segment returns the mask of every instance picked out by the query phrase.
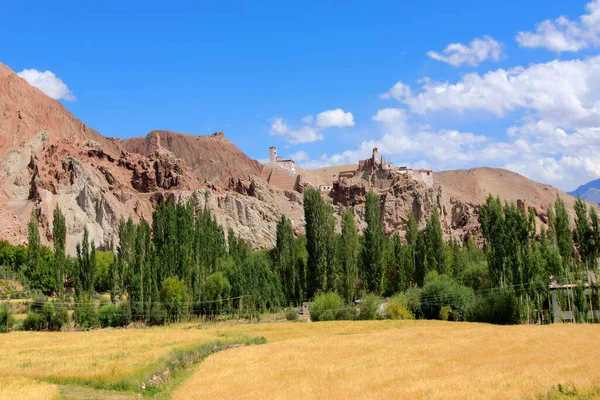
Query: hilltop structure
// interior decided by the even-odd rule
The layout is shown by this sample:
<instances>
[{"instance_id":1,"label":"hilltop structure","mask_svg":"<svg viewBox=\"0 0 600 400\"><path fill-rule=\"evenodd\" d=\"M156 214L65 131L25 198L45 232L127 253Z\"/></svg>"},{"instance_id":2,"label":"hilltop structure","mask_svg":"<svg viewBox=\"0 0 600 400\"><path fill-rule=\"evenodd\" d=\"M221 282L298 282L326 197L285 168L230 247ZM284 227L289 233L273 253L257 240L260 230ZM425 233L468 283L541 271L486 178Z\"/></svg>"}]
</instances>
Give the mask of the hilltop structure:
<instances>
[{"instance_id":1,"label":"hilltop structure","mask_svg":"<svg viewBox=\"0 0 600 400\"><path fill-rule=\"evenodd\" d=\"M387 161L383 156L379 157L378 148L373 148L372 157L359 161L357 170L353 170L343 171L338 174L338 180L332 185L335 187L341 184L346 186L358 183L358 181L367 181L366 186L370 188L383 189L388 189L402 179L420 181L424 183L427 187L433 187L433 174L432 170L426 169L418 169L414 170L405 166L396 167L393 163Z\"/></svg>"},{"instance_id":2,"label":"hilltop structure","mask_svg":"<svg viewBox=\"0 0 600 400\"><path fill-rule=\"evenodd\" d=\"M277 150L275 146L271 146L269 149L269 163L274 166L281 168L287 171L292 175L296 175L295 165L295 161L290 159L285 160L280 156L277 155Z\"/></svg>"}]
</instances>

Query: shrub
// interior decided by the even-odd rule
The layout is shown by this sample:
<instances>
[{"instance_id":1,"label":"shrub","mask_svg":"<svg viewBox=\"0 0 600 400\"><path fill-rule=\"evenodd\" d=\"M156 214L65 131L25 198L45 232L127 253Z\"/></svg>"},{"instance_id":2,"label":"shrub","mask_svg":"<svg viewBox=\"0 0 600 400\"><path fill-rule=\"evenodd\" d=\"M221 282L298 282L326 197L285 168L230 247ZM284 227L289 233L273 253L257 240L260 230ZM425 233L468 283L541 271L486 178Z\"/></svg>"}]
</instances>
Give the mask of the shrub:
<instances>
[{"instance_id":1,"label":"shrub","mask_svg":"<svg viewBox=\"0 0 600 400\"><path fill-rule=\"evenodd\" d=\"M52 331L59 331L63 326L67 324L69 319L68 312L66 306L62 304L58 304L50 302L45 302L39 314L41 318L41 329Z\"/></svg>"},{"instance_id":2,"label":"shrub","mask_svg":"<svg viewBox=\"0 0 600 400\"><path fill-rule=\"evenodd\" d=\"M151 310L148 322L149 325L162 325L166 323L167 317L167 310L162 304L158 303L154 304Z\"/></svg>"},{"instance_id":3,"label":"shrub","mask_svg":"<svg viewBox=\"0 0 600 400\"><path fill-rule=\"evenodd\" d=\"M320 293L316 295L314 300L310 306L310 316L312 321L328 321L335 320L338 313L344 306L344 301L342 297L336 293L332 292Z\"/></svg>"},{"instance_id":4,"label":"shrub","mask_svg":"<svg viewBox=\"0 0 600 400\"><path fill-rule=\"evenodd\" d=\"M422 316L421 307L421 295L422 289L413 287L406 290L404 294L406 295L407 302L407 306L408 310L412 313L415 318Z\"/></svg>"},{"instance_id":5,"label":"shrub","mask_svg":"<svg viewBox=\"0 0 600 400\"><path fill-rule=\"evenodd\" d=\"M121 302L117 307L117 312L120 319L120 326L128 326L132 321L132 314L131 307L129 302Z\"/></svg>"},{"instance_id":6,"label":"shrub","mask_svg":"<svg viewBox=\"0 0 600 400\"><path fill-rule=\"evenodd\" d=\"M352 305L347 305L338 310L338 311L335 316L336 321L337 320L352 320L356 319L357 315L356 308Z\"/></svg>"},{"instance_id":7,"label":"shrub","mask_svg":"<svg viewBox=\"0 0 600 400\"><path fill-rule=\"evenodd\" d=\"M285 318L289 321L296 321L299 319L299 315L296 309L294 308L290 308L286 311L285 316Z\"/></svg>"},{"instance_id":8,"label":"shrub","mask_svg":"<svg viewBox=\"0 0 600 400\"><path fill-rule=\"evenodd\" d=\"M410 319L414 319L414 314L409 310L408 305L408 299L407 295L403 293L399 293L389 299L385 309L384 316L388 319L399 320Z\"/></svg>"},{"instance_id":9,"label":"shrub","mask_svg":"<svg viewBox=\"0 0 600 400\"><path fill-rule=\"evenodd\" d=\"M104 305L99 309L98 314L98 320L102 328L111 327L117 327L121 325L121 318L118 311L116 305L109 303Z\"/></svg>"},{"instance_id":10,"label":"shrub","mask_svg":"<svg viewBox=\"0 0 600 400\"><path fill-rule=\"evenodd\" d=\"M98 318L96 309L95 304L93 301L86 299L81 299L75 306L74 312L74 316L75 322L79 327L86 328L92 328L98 326Z\"/></svg>"},{"instance_id":11,"label":"shrub","mask_svg":"<svg viewBox=\"0 0 600 400\"><path fill-rule=\"evenodd\" d=\"M5 332L13 328L15 321L11 311L9 304L3 302L0 306L0 332Z\"/></svg>"},{"instance_id":12,"label":"shrub","mask_svg":"<svg viewBox=\"0 0 600 400\"><path fill-rule=\"evenodd\" d=\"M163 284L161 292L161 300L165 303L168 316L170 320L177 321L181 319L187 310L187 306L188 296L185 282L174 275L173 277L167 278Z\"/></svg>"},{"instance_id":13,"label":"shrub","mask_svg":"<svg viewBox=\"0 0 600 400\"><path fill-rule=\"evenodd\" d=\"M380 318L381 314L380 309L382 302L380 297L374 294L369 294L362 298L360 304L360 309L358 315L358 319L363 320L374 320Z\"/></svg>"},{"instance_id":14,"label":"shrub","mask_svg":"<svg viewBox=\"0 0 600 400\"><path fill-rule=\"evenodd\" d=\"M519 313L518 304L515 293L512 290L493 293L486 296L478 297L472 309L469 314L469 321L482 322L502 325L515 324L519 324Z\"/></svg>"},{"instance_id":15,"label":"shrub","mask_svg":"<svg viewBox=\"0 0 600 400\"><path fill-rule=\"evenodd\" d=\"M461 285L452 278L446 275L439 275L435 272L430 272L425 279L425 284L421 293L421 309L425 318L432 319L439 319L441 308L445 306L452 306L452 312L451 316L453 320L466 320L467 314L475 299L474 293L472 289Z\"/></svg>"},{"instance_id":16,"label":"shrub","mask_svg":"<svg viewBox=\"0 0 600 400\"><path fill-rule=\"evenodd\" d=\"M41 330L42 328L42 323L41 316L35 312L31 311L27 312L27 316L23 322L23 329L27 331L34 331Z\"/></svg>"},{"instance_id":17,"label":"shrub","mask_svg":"<svg viewBox=\"0 0 600 400\"><path fill-rule=\"evenodd\" d=\"M451 306L447 305L441 307L440 312L440 316L439 314L440 319L444 321L448 321L452 316L453 311Z\"/></svg>"}]
</instances>

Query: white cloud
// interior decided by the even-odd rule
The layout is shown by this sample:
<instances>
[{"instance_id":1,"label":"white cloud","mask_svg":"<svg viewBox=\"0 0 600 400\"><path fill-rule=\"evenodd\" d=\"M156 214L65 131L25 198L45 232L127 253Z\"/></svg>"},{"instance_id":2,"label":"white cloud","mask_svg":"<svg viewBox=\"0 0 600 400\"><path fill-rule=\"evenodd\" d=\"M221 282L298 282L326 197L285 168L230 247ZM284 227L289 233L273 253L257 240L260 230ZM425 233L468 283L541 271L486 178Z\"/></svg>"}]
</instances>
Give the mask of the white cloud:
<instances>
[{"instance_id":1,"label":"white cloud","mask_svg":"<svg viewBox=\"0 0 600 400\"><path fill-rule=\"evenodd\" d=\"M275 135L283 135L289 132L289 128L286 123L282 118L274 118L272 121L271 129L271 133Z\"/></svg>"},{"instance_id":2,"label":"white cloud","mask_svg":"<svg viewBox=\"0 0 600 400\"><path fill-rule=\"evenodd\" d=\"M354 126L354 118L351 112L344 112L344 110L337 108L338 109L324 111L316 115L316 125L320 128L339 127L343 127Z\"/></svg>"},{"instance_id":3,"label":"white cloud","mask_svg":"<svg viewBox=\"0 0 600 400\"><path fill-rule=\"evenodd\" d=\"M300 150L296 152L289 155L288 158L293 160L298 163L310 160L310 157L308 153L302 150Z\"/></svg>"},{"instance_id":4,"label":"white cloud","mask_svg":"<svg viewBox=\"0 0 600 400\"><path fill-rule=\"evenodd\" d=\"M465 64L476 66L482 62L488 60L492 60L497 61L501 59L502 55L502 44L487 35L482 38L476 38L467 46L461 43L451 43L440 53L433 51L426 52L430 58L444 62L454 66L459 66Z\"/></svg>"},{"instance_id":5,"label":"white cloud","mask_svg":"<svg viewBox=\"0 0 600 400\"><path fill-rule=\"evenodd\" d=\"M323 136L316 128L305 126L297 130L290 129L285 121L281 118L273 118L270 130L271 135L286 136L289 143L294 144L306 143L323 140Z\"/></svg>"},{"instance_id":6,"label":"white cloud","mask_svg":"<svg viewBox=\"0 0 600 400\"><path fill-rule=\"evenodd\" d=\"M308 115L303 118L302 119L303 122L307 124L312 124L313 120L313 116L312 115Z\"/></svg>"},{"instance_id":7,"label":"white cloud","mask_svg":"<svg viewBox=\"0 0 600 400\"><path fill-rule=\"evenodd\" d=\"M580 21L572 21L565 17L561 16L554 20L546 20L536 25L535 32L518 32L516 39L521 47L533 48L542 47L547 48L556 52L576 52L586 48L600 45L600 0L595 0L586 4L587 14L580 16Z\"/></svg>"},{"instance_id":8,"label":"white cloud","mask_svg":"<svg viewBox=\"0 0 600 400\"><path fill-rule=\"evenodd\" d=\"M372 120L377 121L391 123L395 122L396 123L404 121L408 119L405 109L397 108L387 108L378 110L376 114L372 118Z\"/></svg>"},{"instance_id":9,"label":"white cloud","mask_svg":"<svg viewBox=\"0 0 600 400\"><path fill-rule=\"evenodd\" d=\"M532 110L541 119L566 128L576 128L594 126L600 126L600 55L585 60L553 61L541 64L534 64L526 68L500 69L480 75L476 73L467 74L457 83L425 81L420 92L413 94L404 83L399 82L383 96L392 97L409 107L412 112L422 114L432 111L450 110L460 113L471 110L483 110L501 117L507 112L519 109Z\"/></svg>"},{"instance_id":10,"label":"white cloud","mask_svg":"<svg viewBox=\"0 0 600 400\"><path fill-rule=\"evenodd\" d=\"M409 86L400 81L399 81L387 92L378 96L382 99L386 99L393 98L399 100L399 101L407 97L411 97L411 91Z\"/></svg>"},{"instance_id":11,"label":"white cloud","mask_svg":"<svg viewBox=\"0 0 600 400\"><path fill-rule=\"evenodd\" d=\"M62 80L56 76L53 72L48 70L43 72L33 69L25 69L22 71L17 73L17 75L24 79L33 86L39 89L52 99L58 100L75 101L76 99L72 92Z\"/></svg>"}]
</instances>

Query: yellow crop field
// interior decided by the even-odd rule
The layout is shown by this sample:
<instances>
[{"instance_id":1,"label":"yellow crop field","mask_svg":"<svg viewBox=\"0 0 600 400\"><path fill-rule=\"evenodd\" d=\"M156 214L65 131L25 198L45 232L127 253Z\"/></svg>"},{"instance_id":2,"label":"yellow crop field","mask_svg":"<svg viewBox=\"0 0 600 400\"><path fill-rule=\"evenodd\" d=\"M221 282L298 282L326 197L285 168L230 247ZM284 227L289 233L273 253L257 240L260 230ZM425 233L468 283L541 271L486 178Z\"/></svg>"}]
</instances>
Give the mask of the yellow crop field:
<instances>
[{"instance_id":1,"label":"yellow crop field","mask_svg":"<svg viewBox=\"0 0 600 400\"><path fill-rule=\"evenodd\" d=\"M59 398L59 391L57 386L50 383L40 382L22 377L12 377L0 376L0 399L41 400L54 400Z\"/></svg>"},{"instance_id":2,"label":"yellow crop field","mask_svg":"<svg viewBox=\"0 0 600 400\"><path fill-rule=\"evenodd\" d=\"M178 377L163 396L178 399L213 398L280 399L287 398L451 398L534 398L545 395L557 384L568 384L584 390L600 387L600 371L597 367L600 356L600 325L509 326L433 321L388 321L379 321L240 323L222 323L202 326L186 324L144 329L113 329L84 332L13 332L0 336L0 398L121 398L138 397L132 389L160 367L160 361L176 349L187 349L218 340L236 342L252 336L263 336L268 340L265 345L234 348L211 355L194 368ZM121 392L94 391L93 387L126 390Z\"/></svg>"},{"instance_id":3,"label":"yellow crop field","mask_svg":"<svg viewBox=\"0 0 600 400\"><path fill-rule=\"evenodd\" d=\"M258 332L270 341L265 345L234 349L213 355L203 362L192 376L175 391L174 398L188 399L201 398L271 399L426 398L451 399L482 398L488 399L529 398L546 395L553 386L560 384L572 384L579 388L590 388L600 384L600 345L600 326L560 324L548 326L495 326L480 324L431 321L373 322L336 322L257 325L252 327L252 332Z\"/></svg>"},{"instance_id":4,"label":"yellow crop field","mask_svg":"<svg viewBox=\"0 0 600 400\"><path fill-rule=\"evenodd\" d=\"M47 380L57 383L83 383L98 386L127 386L123 383L137 384L148 374L153 372L152 367L155 362L175 349L184 349L217 340L224 340L218 328L200 329L178 325L174 327L161 327L145 329L133 329L99 330L87 332L11 332L0 337L0 376L24 377Z\"/></svg>"}]
</instances>

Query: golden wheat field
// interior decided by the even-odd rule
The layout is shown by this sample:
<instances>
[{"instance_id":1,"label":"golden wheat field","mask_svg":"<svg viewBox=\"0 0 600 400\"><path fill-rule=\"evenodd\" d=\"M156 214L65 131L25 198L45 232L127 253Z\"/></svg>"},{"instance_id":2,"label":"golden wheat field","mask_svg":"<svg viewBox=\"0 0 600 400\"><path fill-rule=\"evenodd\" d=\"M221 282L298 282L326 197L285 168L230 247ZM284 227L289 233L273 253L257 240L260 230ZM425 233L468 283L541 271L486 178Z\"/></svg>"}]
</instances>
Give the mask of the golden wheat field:
<instances>
[{"instance_id":1,"label":"golden wheat field","mask_svg":"<svg viewBox=\"0 0 600 400\"><path fill-rule=\"evenodd\" d=\"M87 332L14 332L0 336L0 399L27 398L116 398L137 397L137 393L124 383L134 385L147 379L156 369L157 362L175 349L184 349L219 340L235 342L251 336L264 336L267 344L230 349L211 355L179 378L178 385L161 394L176 399L200 399L367 398L534 398L545 395L557 384L571 384L583 390L600 386L600 326L589 325L513 326L505 327L480 324L432 321L351 321L313 323L297 322L218 324L207 325L185 324L159 328L102 330ZM93 387L114 389L121 387L121 392L93 391Z\"/></svg>"},{"instance_id":2,"label":"golden wheat field","mask_svg":"<svg viewBox=\"0 0 600 400\"><path fill-rule=\"evenodd\" d=\"M0 399L44 400L53 400L59 398L59 391L57 386L55 385L43 382L38 382L34 380L22 377L12 377L0 376Z\"/></svg>"},{"instance_id":3,"label":"golden wheat field","mask_svg":"<svg viewBox=\"0 0 600 400\"><path fill-rule=\"evenodd\" d=\"M282 326L256 326L270 342L265 345L235 349L213 355L203 362L192 376L175 391L174 397L183 399L208 398L276 399L421 398L454 399L480 398L484 399L531 398L546 394L554 385L570 383L584 389L600 384L600 327L591 325L514 326L506 327L467 323L452 323L436 321L413 321L399 322L383 321L379 322L344 322L276 324Z\"/></svg>"}]
</instances>

